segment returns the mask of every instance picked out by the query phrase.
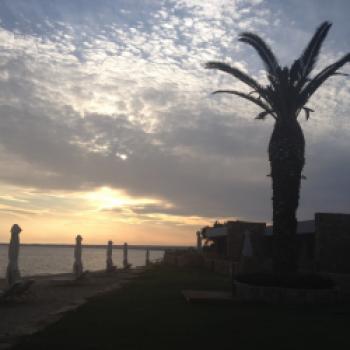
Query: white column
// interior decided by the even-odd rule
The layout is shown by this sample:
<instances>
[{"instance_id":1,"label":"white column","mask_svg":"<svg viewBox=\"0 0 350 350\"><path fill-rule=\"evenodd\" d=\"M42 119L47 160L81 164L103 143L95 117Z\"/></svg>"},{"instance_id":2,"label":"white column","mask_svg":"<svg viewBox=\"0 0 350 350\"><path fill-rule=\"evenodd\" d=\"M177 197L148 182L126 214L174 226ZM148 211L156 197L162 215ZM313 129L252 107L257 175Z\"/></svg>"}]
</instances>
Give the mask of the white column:
<instances>
[{"instance_id":1,"label":"white column","mask_svg":"<svg viewBox=\"0 0 350 350\"><path fill-rule=\"evenodd\" d=\"M15 224L11 227L11 235L8 254L8 263L6 276L7 282L10 286L11 285L21 278L18 266L18 260L20 245L19 235L22 230L19 225Z\"/></svg>"}]
</instances>

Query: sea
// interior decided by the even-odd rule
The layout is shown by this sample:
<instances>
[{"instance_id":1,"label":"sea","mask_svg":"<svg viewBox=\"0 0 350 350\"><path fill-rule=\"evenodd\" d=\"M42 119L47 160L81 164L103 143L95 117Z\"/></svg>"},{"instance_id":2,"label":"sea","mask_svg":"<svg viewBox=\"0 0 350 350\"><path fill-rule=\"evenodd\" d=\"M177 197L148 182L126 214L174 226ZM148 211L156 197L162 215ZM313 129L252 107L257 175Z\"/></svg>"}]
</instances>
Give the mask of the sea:
<instances>
[{"instance_id":1,"label":"sea","mask_svg":"<svg viewBox=\"0 0 350 350\"><path fill-rule=\"evenodd\" d=\"M43 275L52 274L67 273L72 272L74 257L74 246L47 246L43 245L37 246L23 245L20 247L19 262L19 268L22 276ZM106 269L106 247L83 247L82 256L83 266L84 270L94 271ZM129 246L128 253L128 262L133 265L130 267L144 266L146 261L146 249L139 248L135 249ZM8 249L7 245L0 245L0 279L5 277L8 260ZM123 256L123 252L122 248L113 248L113 262L117 267L122 267ZM158 261L162 259L164 254L164 250L154 250L150 249L150 261Z\"/></svg>"}]
</instances>

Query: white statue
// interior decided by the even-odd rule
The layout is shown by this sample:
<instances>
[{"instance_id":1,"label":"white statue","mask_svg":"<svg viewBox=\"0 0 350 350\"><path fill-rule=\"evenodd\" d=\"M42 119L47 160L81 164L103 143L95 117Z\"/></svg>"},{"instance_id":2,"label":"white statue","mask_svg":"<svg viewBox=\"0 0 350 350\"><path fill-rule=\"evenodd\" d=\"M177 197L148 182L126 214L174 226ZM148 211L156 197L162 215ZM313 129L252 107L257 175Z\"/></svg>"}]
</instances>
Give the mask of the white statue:
<instances>
[{"instance_id":1,"label":"white statue","mask_svg":"<svg viewBox=\"0 0 350 350\"><path fill-rule=\"evenodd\" d=\"M107 251L106 268L107 272L110 272L115 270L115 266L113 265L112 254L113 246L113 242L110 240L109 242L108 240Z\"/></svg>"},{"instance_id":2,"label":"white statue","mask_svg":"<svg viewBox=\"0 0 350 350\"><path fill-rule=\"evenodd\" d=\"M124 243L123 250L123 265L124 269L127 269L129 267L128 258L128 244L126 243Z\"/></svg>"},{"instance_id":3,"label":"white statue","mask_svg":"<svg viewBox=\"0 0 350 350\"><path fill-rule=\"evenodd\" d=\"M18 260L20 244L19 235L22 230L19 225L15 224L11 227L11 237L9 246L8 257L9 261L8 263L6 277L8 285L12 285L15 282L21 278L20 273L18 267Z\"/></svg>"},{"instance_id":4,"label":"white statue","mask_svg":"<svg viewBox=\"0 0 350 350\"><path fill-rule=\"evenodd\" d=\"M82 243L82 237L81 235L77 235L76 238L76 244L74 250L74 258L75 260L73 266L73 272L75 275L77 277L81 276L83 272L82 255L82 246L81 241Z\"/></svg>"}]
</instances>

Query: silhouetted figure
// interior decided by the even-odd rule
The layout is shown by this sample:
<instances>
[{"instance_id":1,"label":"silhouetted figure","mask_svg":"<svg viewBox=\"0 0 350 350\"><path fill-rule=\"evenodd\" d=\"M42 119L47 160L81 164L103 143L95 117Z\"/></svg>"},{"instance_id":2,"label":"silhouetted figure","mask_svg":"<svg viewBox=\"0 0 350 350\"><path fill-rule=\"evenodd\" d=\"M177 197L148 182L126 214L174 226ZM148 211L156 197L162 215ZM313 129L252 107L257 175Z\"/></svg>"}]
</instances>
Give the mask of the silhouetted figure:
<instances>
[{"instance_id":1,"label":"silhouetted figure","mask_svg":"<svg viewBox=\"0 0 350 350\"><path fill-rule=\"evenodd\" d=\"M76 277L77 278L81 276L83 272L82 255L82 246L81 241L82 243L82 237L81 235L77 235L76 238L76 244L74 250L74 258L75 260L73 266L73 272Z\"/></svg>"},{"instance_id":2,"label":"silhouetted figure","mask_svg":"<svg viewBox=\"0 0 350 350\"><path fill-rule=\"evenodd\" d=\"M19 235L22 230L19 225L15 224L11 227L11 235L8 253L8 260L9 258L7 269L6 278L8 285L12 285L18 280L21 278L20 273L18 266L18 259L20 246L20 242Z\"/></svg>"}]
</instances>

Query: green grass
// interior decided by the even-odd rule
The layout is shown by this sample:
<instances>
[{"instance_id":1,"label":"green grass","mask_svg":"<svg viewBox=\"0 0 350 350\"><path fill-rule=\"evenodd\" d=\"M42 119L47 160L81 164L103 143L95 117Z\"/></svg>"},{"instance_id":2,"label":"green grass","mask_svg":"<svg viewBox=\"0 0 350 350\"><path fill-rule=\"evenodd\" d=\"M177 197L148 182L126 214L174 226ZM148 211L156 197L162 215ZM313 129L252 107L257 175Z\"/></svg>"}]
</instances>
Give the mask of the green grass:
<instances>
[{"instance_id":1,"label":"green grass","mask_svg":"<svg viewBox=\"0 0 350 350\"><path fill-rule=\"evenodd\" d=\"M114 349L122 350L135 349L212 349L299 349L343 349L350 348L349 326L350 322L350 306L317 307L282 307L259 304L247 304L235 303L227 305L187 304L181 294L181 289L205 289L230 290L230 281L226 278L209 272L192 269L180 269L161 266L147 272L134 281L120 289L102 297L95 298L77 310L66 314L63 319L37 334L24 339L16 349Z\"/></svg>"}]
</instances>

